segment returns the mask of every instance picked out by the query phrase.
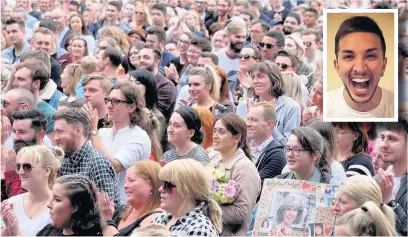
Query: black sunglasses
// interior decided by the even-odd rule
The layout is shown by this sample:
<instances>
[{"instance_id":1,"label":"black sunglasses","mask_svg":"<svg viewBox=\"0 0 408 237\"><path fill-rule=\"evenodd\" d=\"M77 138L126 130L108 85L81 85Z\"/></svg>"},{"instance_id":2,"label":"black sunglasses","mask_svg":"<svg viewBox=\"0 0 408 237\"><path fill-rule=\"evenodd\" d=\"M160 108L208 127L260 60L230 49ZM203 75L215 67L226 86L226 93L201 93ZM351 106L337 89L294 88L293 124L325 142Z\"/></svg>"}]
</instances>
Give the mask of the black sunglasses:
<instances>
[{"instance_id":1,"label":"black sunglasses","mask_svg":"<svg viewBox=\"0 0 408 237\"><path fill-rule=\"evenodd\" d=\"M104 101L106 105L110 104L108 103L111 102L113 106L117 106L120 102L121 103L129 104L129 102L117 99L105 98L104 97Z\"/></svg>"},{"instance_id":2,"label":"black sunglasses","mask_svg":"<svg viewBox=\"0 0 408 237\"><path fill-rule=\"evenodd\" d=\"M162 181L162 187L165 192L171 192L173 188L176 188L176 185L175 185L169 181Z\"/></svg>"},{"instance_id":3,"label":"black sunglasses","mask_svg":"<svg viewBox=\"0 0 408 237\"><path fill-rule=\"evenodd\" d=\"M21 168L23 168L24 172L27 172L25 173L31 172L33 167L32 164L28 163L16 163L16 166L17 172L20 171Z\"/></svg>"},{"instance_id":4,"label":"black sunglasses","mask_svg":"<svg viewBox=\"0 0 408 237\"><path fill-rule=\"evenodd\" d=\"M238 58L240 59L244 58L243 59L247 60L252 57L253 59L257 59L254 55L248 54L242 55L244 54L238 54Z\"/></svg>"},{"instance_id":5,"label":"black sunglasses","mask_svg":"<svg viewBox=\"0 0 408 237\"><path fill-rule=\"evenodd\" d=\"M288 65L283 63L282 64L280 63L275 63L284 70L285 70L289 67L292 67Z\"/></svg>"},{"instance_id":6,"label":"black sunglasses","mask_svg":"<svg viewBox=\"0 0 408 237\"><path fill-rule=\"evenodd\" d=\"M268 50L269 49L270 49L276 45L260 42L262 43L259 43L260 48L264 48L264 46L266 46Z\"/></svg>"},{"instance_id":7,"label":"black sunglasses","mask_svg":"<svg viewBox=\"0 0 408 237\"><path fill-rule=\"evenodd\" d=\"M304 42L304 45L307 47L311 47L312 43L310 42Z\"/></svg>"}]
</instances>

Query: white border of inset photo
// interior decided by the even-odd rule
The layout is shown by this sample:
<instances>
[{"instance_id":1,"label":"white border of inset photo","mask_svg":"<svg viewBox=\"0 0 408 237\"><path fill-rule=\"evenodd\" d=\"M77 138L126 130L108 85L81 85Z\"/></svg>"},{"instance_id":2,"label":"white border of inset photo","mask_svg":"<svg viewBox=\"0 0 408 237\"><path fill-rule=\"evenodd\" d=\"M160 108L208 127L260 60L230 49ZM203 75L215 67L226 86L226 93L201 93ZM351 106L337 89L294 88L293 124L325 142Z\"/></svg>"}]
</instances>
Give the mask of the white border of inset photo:
<instances>
[{"instance_id":1,"label":"white border of inset photo","mask_svg":"<svg viewBox=\"0 0 408 237\"><path fill-rule=\"evenodd\" d=\"M323 9L324 23L324 34L323 42L324 46L323 59L323 82L324 86L323 107L323 121L326 122L394 122L398 121L398 9ZM394 86L393 90L394 96L394 118L327 118L328 105L328 101L326 100L328 93L328 67L333 66L333 62L327 61L329 52L328 49L327 38L328 27L339 27L338 25L334 26L330 26L327 20L328 13L341 13L339 14L350 13L360 14L369 13L394 13L394 49L388 49L386 51L393 50L394 55L393 59L394 79ZM337 106L333 104L329 106Z\"/></svg>"}]
</instances>

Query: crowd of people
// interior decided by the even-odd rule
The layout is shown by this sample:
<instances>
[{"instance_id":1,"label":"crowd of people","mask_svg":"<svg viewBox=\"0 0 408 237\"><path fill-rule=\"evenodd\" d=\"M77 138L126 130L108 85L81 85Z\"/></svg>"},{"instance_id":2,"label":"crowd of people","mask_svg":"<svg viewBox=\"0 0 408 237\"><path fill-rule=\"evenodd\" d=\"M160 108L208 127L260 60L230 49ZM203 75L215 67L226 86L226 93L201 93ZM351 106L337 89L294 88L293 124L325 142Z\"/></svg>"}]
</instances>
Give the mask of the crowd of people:
<instances>
[{"instance_id":1,"label":"crowd of people","mask_svg":"<svg viewBox=\"0 0 408 237\"><path fill-rule=\"evenodd\" d=\"M56 236L65 235L88 236L237 236L252 235L260 197L265 179L288 179L303 180L339 186L332 211L337 216L333 236L407 236L407 196L408 118L407 113L401 105L398 122L323 122L323 43L323 9L398 9L398 76L401 82L408 74L408 1L398 0L170 0L1 0L1 236ZM208 169L212 168L243 187L232 202L222 203L213 199ZM370 28L356 28L356 32L366 32L381 40ZM282 225L278 231L284 236L286 226ZM386 52L379 43L378 52Z\"/></svg>"}]
</instances>

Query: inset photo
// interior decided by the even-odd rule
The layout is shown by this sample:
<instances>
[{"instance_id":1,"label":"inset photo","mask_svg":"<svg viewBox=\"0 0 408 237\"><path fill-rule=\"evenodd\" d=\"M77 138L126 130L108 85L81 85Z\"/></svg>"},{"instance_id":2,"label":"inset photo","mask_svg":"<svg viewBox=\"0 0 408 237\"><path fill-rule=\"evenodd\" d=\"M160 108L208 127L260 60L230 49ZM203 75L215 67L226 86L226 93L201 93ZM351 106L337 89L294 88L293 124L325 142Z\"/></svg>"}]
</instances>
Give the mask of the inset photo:
<instances>
[{"instance_id":1,"label":"inset photo","mask_svg":"<svg viewBox=\"0 0 408 237\"><path fill-rule=\"evenodd\" d=\"M325 37L324 42L324 108L323 121L328 122L386 122L397 121L398 117L398 14L397 9L324 9L324 33Z\"/></svg>"}]
</instances>

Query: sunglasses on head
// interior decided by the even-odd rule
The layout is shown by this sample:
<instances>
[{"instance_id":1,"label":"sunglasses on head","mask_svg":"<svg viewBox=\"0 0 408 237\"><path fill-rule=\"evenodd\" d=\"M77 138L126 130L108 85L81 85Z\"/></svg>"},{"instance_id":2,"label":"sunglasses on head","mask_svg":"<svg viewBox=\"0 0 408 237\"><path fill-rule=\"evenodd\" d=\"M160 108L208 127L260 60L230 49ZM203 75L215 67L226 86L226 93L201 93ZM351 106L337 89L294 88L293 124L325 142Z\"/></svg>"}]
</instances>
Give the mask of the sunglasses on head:
<instances>
[{"instance_id":1,"label":"sunglasses on head","mask_svg":"<svg viewBox=\"0 0 408 237\"><path fill-rule=\"evenodd\" d=\"M238 57L239 59L243 59L247 60L251 58L256 59L257 59L254 55L248 54L239 54Z\"/></svg>"},{"instance_id":2,"label":"sunglasses on head","mask_svg":"<svg viewBox=\"0 0 408 237\"><path fill-rule=\"evenodd\" d=\"M176 188L176 185L175 185L169 181L162 181L162 187L165 192L171 192L173 188Z\"/></svg>"},{"instance_id":3,"label":"sunglasses on head","mask_svg":"<svg viewBox=\"0 0 408 237\"><path fill-rule=\"evenodd\" d=\"M16 163L16 166L17 172L20 171L21 168L23 168L24 172L31 172L33 167L32 164L28 163Z\"/></svg>"},{"instance_id":4,"label":"sunglasses on head","mask_svg":"<svg viewBox=\"0 0 408 237\"><path fill-rule=\"evenodd\" d=\"M288 65L283 63L282 64L280 63L276 63L278 66L285 70L289 67L292 67Z\"/></svg>"},{"instance_id":5,"label":"sunglasses on head","mask_svg":"<svg viewBox=\"0 0 408 237\"><path fill-rule=\"evenodd\" d=\"M312 43L310 42L304 42L304 45L307 47L311 47Z\"/></svg>"},{"instance_id":6,"label":"sunglasses on head","mask_svg":"<svg viewBox=\"0 0 408 237\"><path fill-rule=\"evenodd\" d=\"M260 48L264 48L266 45L267 49L270 49L275 46L275 45L267 43L266 43L260 42L262 43L259 43Z\"/></svg>"}]
</instances>

